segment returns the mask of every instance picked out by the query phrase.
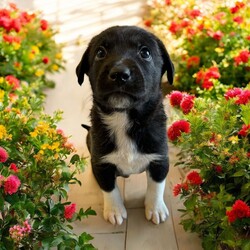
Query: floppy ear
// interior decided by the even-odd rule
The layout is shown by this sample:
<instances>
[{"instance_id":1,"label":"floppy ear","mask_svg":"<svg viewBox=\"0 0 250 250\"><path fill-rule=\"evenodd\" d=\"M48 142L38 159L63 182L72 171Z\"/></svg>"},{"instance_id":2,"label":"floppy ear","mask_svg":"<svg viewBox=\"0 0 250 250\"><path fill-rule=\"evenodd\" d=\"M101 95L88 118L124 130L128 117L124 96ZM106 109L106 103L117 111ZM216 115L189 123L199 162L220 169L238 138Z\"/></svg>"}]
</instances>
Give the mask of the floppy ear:
<instances>
[{"instance_id":1,"label":"floppy ear","mask_svg":"<svg viewBox=\"0 0 250 250\"><path fill-rule=\"evenodd\" d=\"M89 46L86 51L84 53L81 59L81 60L76 68L76 73L78 80L78 82L81 86L84 80L84 74L87 74L89 70Z\"/></svg>"},{"instance_id":2,"label":"floppy ear","mask_svg":"<svg viewBox=\"0 0 250 250\"><path fill-rule=\"evenodd\" d=\"M163 63L162 76L167 70L167 74L168 82L171 84L173 84L175 69L174 70L174 65L171 60L169 55L162 41L158 39L158 44L160 49L164 64Z\"/></svg>"}]
</instances>

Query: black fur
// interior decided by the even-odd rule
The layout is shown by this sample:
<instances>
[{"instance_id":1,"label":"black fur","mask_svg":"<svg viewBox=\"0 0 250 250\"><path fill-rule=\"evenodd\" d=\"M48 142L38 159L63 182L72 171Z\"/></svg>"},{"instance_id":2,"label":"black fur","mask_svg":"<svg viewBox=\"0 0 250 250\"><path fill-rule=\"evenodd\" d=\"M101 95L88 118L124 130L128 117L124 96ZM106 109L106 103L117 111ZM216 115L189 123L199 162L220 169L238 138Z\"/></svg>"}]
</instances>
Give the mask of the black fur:
<instances>
[{"instance_id":1,"label":"black fur","mask_svg":"<svg viewBox=\"0 0 250 250\"><path fill-rule=\"evenodd\" d=\"M150 163L147 167L153 179L157 182L161 182L166 176L168 172L168 160L166 130L166 117L162 103L162 96L160 87L163 74L167 71L168 82L172 85L174 76L174 68L167 51L161 41L151 33L137 27L131 26L115 26L104 31L92 39L79 64L76 70L79 85L82 85L84 78L84 74L88 74L93 93L93 106L91 112L91 128L85 125L83 127L89 130L87 141L89 150L91 154L91 160L94 175L101 188L105 191L113 191L116 176L123 175L115 165L101 162L102 157L116 150L116 142L114 137L110 136L109 131L104 123L100 114L111 114L114 112L123 112L127 114L131 125L126 134L136 143L138 151L141 153L151 154L155 153L161 155L162 159ZM148 48L151 54L151 59L143 57L143 48ZM125 95L127 102L122 105L117 104L117 100L122 99Z\"/></svg>"}]
</instances>

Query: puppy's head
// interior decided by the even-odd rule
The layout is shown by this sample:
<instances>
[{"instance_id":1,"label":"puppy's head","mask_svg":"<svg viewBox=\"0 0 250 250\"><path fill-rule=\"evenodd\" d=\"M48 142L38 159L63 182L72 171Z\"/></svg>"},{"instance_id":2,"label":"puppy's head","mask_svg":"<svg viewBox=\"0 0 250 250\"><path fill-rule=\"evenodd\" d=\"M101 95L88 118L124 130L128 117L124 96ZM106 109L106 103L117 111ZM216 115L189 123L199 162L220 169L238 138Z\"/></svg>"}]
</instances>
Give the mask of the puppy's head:
<instances>
[{"instance_id":1,"label":"puppy's head","mask_svg":"<svg viewBox=\"0 0 250 250\"><path fill-rule=\"evenodd\" d=\"M161 79L163 74L167 72L168 81L172 85L174 74L174 67L170 59L169 55L162 42L152 34L140 28L133 26L115 26L104 31L92 39L81 60L76 69L79 85L83 83L85 73L89 78L93 93L93 97L95 101L109 108L113 108L124 109L136 106L143 102L147 102L152 98L159 96Z\"/></svg>"}]
</instances>

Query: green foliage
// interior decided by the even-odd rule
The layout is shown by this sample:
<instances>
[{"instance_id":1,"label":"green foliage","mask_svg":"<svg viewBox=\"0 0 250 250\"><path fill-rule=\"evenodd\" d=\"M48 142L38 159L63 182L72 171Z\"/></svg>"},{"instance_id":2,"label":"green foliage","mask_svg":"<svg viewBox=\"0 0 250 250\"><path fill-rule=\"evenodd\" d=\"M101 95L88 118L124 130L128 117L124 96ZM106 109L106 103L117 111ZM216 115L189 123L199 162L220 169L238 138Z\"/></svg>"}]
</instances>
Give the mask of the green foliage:
<instances>
[{"instance_id":1,"label":"green foliage","mask_svg":"<svg viewBox=\"0 0 250 250\"><path fill-rule=\"evenodd\" d=\"M211 99L197 98L194 101L194 105L188 114L181 114L181 119L187 120L190 124L190 131L187 133L182 133L173 143L178 146L180 150L178 166L196 170L202 180L201 184L194 179L188 173L186 179L181 184L177 184L174 189L174 196L180 195L183 202L185 209L180 210L182 217L181 223L185 230L198 233L201 236L204 249L244 249L248 248L250 227L250 208L249 204L250 200L250 134L249 112L250 104L250 93L247 89L241 91L249 96L247 102L243 104L239 104L239 97L226 98L222 96L216 101ZM239 201L245 205L236 204Z\"/></svg>"}]
</instances>

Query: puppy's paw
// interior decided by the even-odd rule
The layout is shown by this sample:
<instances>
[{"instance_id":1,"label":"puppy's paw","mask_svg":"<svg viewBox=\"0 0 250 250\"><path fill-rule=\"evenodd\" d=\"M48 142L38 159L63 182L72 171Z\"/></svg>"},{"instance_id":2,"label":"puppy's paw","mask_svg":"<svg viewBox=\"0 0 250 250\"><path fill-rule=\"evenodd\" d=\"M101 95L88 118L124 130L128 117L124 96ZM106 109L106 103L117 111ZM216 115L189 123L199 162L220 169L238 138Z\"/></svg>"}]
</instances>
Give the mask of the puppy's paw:
<instances>
[{"instance_id":1,"label":"puppy's paw","mask_svg":"<svg viewBox=\"0 0 250 250\"><path fill-rule=\"evenodd\" d=\"M123 204L119 204L117 205L111 206L108 204L107 203L105 207L104 205L104 219L114 225L120 225L124 222L122 221L127 218L127 212Z\"/></svg>"},{"instance_id":2,"label":"puppy's paw","mask_svg":"<svg viewBox=\"0 0 250 250\"><path fill-rule=\"evenodd\" d=\"M155 224L158 224L165 221L169 217L169 213L168 209L165 204L163 200L161 201L155 201L157 202L147 201L145 203L145 214L148 221L153 220L151 221Z\"/></svg>"}]
</instances>

